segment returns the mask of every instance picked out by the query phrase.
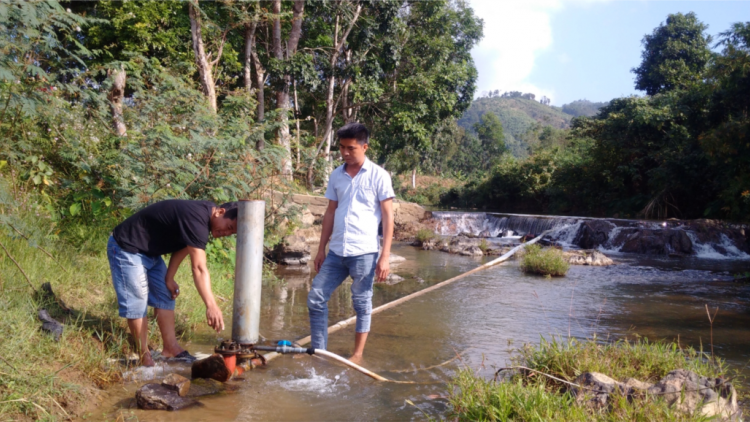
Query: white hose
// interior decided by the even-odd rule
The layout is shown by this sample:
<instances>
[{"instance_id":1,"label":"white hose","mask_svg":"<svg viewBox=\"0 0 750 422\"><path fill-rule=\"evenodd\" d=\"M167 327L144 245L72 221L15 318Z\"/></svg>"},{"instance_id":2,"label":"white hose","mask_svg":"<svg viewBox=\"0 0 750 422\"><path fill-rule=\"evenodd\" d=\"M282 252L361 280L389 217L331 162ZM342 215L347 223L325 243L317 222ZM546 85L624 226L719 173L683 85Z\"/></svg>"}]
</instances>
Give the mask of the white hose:
<instances>
[{"instance_id":1,"label":"white hose","mask_svg":"<svg viewBox=\"0 0 750 422\"><path fill-rule=\"evenodd\" d=\"M369 376L374 379L380 381L392 381L388 379L383 377L340 356L323 349L315 349L314 354L328 357L348 366L364 374Z\"/></svg>"}]
</instances>

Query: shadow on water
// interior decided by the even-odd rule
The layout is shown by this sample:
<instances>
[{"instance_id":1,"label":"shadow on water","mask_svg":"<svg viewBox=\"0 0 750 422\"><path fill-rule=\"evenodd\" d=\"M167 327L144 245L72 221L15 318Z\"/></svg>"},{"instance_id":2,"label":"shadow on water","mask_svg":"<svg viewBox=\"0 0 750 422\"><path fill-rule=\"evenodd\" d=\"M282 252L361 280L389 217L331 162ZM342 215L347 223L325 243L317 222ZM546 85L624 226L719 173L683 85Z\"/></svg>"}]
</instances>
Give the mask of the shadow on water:
<instances>
[{"instance_id":1,"label":"shadow on water","mask_svg":"<svg viewBox=\"0 0 750 422\"><path fill-rule=\"evenodd\" d=\"M448 286L375 315L363 366L391 379L416 381L420 384L383 384L320 358L284 356L245 376L238 393L204 399L202 407L180 412L145 412L129 408L133 402L122 399L136 390L132 383L101 407L104 417L110 417L124 407L124 414L147 420L363 420L424 419L424 413L438 417L447 413L446 383L460 365L491 368L507 365L511 349L550 335L617 339L639 335L653 339L680 339L681 344L708 349L709 327L704 305L720 309L714 324L714 351L734 368L744 369L750 359L750 307L750 286L733 282L731 273L748 270L748 262L661 259L614 256L621 264L609 267L572 267L566 277L550 279L522 274L515 262L477 273ZM393 252L408 259L391 270L406 279L397 285L375 285L374 307L477 267L484 260L396 245ZM268 339L296 339L309 334L306 297L312 272L279 272L287 281L283 284L264 287L261 332ZM330 301L330 323L353 315L346 283ZM329 350L345 356L352 350L354 328L348 327L330 337ZM209 352L218 339L208 334L196 344L188 345L191 351ZM433 369L421 370L448 360L465 350L462 359ZM407 404L408 399L418 407Z\"/></svg>"}]
</instances>

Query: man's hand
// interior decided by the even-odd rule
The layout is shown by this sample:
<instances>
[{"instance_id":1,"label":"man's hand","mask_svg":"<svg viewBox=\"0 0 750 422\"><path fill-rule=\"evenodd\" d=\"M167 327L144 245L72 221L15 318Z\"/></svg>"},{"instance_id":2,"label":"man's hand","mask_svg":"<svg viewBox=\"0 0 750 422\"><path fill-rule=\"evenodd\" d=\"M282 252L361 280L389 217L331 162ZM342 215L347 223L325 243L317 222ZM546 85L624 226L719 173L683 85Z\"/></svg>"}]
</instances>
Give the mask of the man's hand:
<instances>
[{"instance_id":1,"label":"man's hand","mask_svg":"<svg viewBox=\"0 0 750 422\"><path fill-rule=\"evenodd\" d=\"M376 268L376 280L379 282L384 282L388 276L390 272L390 260L388 255L382 254L379 259Z\"/></svg>"},{"instance_id":2,"label":"man's hand","mask_svg":"<svg viewBox=\"0 0 750 422\"><path fill-rule=\"evenodd\" d=\"M218 332L224 330L224 326L223 317L222 313L219 307L214 305L214 306L207 307L206 316L208 325Z\"/></svg>"},{"instance_id":3,"label":"man's hand","mask_svg":"<svg viewBox=\"0 0 750 422\"><path fill-rule=\"evenodd\" d=\"M326 257L325 251L319 250L314 261L315 271L319 272L323 264Z\"/></svg>"},{"instance_id":4,"label":"man's hand","mask_svg":"<svg viewBox=\"0 0 750 422\"><path fill-rule=\"evenodd\" d=\"M167 279L166 282L166 286L171 293L171 297L174 301L180 293L178 284L173 280L175 279Z\"/></svg>"}]
</instances>

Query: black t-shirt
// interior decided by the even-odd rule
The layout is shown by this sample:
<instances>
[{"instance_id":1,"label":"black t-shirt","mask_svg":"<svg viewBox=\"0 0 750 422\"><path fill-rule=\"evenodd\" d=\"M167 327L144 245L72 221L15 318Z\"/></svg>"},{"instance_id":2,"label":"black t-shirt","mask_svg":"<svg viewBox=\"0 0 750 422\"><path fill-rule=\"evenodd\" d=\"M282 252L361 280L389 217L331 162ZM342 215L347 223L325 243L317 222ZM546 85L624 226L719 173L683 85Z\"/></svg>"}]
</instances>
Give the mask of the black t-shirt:
<instances>
[{"instance_id":1,"label":"black t-shirt","mask_svg":"<svg viewBox=\"0 0 750 422\"><path fill-rule=\"evenodd\" d=\"M151 205L137 212L116 227L113 232L113 237L121 248L127 252L134 253L139 253L149 256L158 256L175 252L190 246L204 250L209 238L211 210L216 206L213 202L207 201L177 200L166 200Z\"/></svg>"}]
</instances>

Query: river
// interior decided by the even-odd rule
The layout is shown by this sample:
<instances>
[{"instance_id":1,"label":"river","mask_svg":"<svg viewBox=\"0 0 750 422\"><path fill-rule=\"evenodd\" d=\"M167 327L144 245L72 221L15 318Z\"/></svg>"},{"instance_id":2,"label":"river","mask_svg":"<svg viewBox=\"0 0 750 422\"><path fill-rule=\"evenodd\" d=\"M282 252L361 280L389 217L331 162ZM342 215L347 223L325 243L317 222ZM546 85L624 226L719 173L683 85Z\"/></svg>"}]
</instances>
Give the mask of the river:
<instances>
[{"instance_id":1,"label":"river","mask_svg":"<svg viewBox=\"0 0 750 422\"><path fill-rule=\"evenodd\" d=\"M709 350L710 328L705 308L719 309L713 328L714 353L747 376L750 357L750 286L732 281L732 274L750 269L747 260L715 260L691 258L658 258L619 254L611 255L619 265L607 267L572 266L566 277L554 279L524 275L515 261L485 270L374 316L363 366L391 379L418 382L414 384L381 383L315 356L281 356L264 367L245 374L235 393L201 399L203 406L177 412L142 411L135 408L133 396L137 386L134 382L111 390L108 397L88 419L112 419L120 416L152 421L348 420L422 420L427 415L439 418L449 411L445 397L450 376L461 366L481 369L484 376L491 376L493 369L508 364L512 349L528 342L537 344L541 337L618 339L642 336L652 339L679 340L681 344ZM397 285L375 285L374 307L476 267L489 258L473 258L434 251L423 251L405 244L395 244L393 252L407 259L391 269L406 279ZM261 334L270 339L296 339L309 334L306 295L312 273L279 271L286 283L263 287ZM330 324L352 315L347 283L335 293L330 303ZM329 350L347 356L353 344L354 329L352 325L330 336ZM188 346L191 352L211 353L217 337L206 333ZM454 358L460 352L462 358L432 369L424 369Z\"/></svg>"}]
</instances>

